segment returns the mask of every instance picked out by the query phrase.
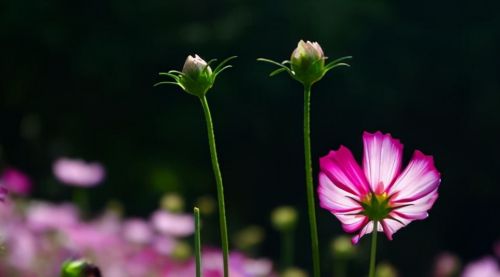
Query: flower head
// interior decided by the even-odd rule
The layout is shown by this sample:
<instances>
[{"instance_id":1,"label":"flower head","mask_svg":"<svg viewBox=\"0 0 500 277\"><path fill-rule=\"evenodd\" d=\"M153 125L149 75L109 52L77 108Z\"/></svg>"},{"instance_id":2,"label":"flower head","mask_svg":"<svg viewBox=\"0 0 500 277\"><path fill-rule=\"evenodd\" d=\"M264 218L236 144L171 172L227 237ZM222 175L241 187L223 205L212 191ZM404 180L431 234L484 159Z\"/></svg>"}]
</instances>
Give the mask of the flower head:
<instances>
[{"instance_id":1,"label":"flower head","mask_svg":"<svg viewBox=\"0 0 500 277\"><path fill-rule=\"evenodd\" d=\"M464 277L500 277L500 268L497 262L494 257L485 257L477 261L471 263L466 266L461 276Z\"/></svg>"},{"instance_id":2,"label":"flower head","mask_svg":"<svg viewBox=\"0 0 500 277\"><path fill-rule=\"evenodd\" d=\"M300 40L296 49L292 53L290 61L292 70L295 74L297 79L299 79L307 83L313 83L321 79L324 73L325 60L326 58L321 47L317 42L313 42Z\"/></svg>"},{"instance_id":3,"label":"flower head","mask_svg":"<svg viewBox=\"0 0 500 277\"><path fill-rule=\"evenodd\" d=\"M285 71L296 80L306 86L310 86L321 79L328 71L336 67L343 66L350 66L347 64L340 61L352 58L349 56L343 57L335 60L325 65L326 58L319 43L315 42L300 40L294 51L292 52L290 60L286 60L280 63L268 59L260 58L258 60L274 64L280 67L271 73L270 77ZM286 66L290 63L290 67Z\"/></svg>"},{"instance_id":4,"label":"flower head","mask_svg":"<svg viewBox=\"0 0 500 277\"><path fill-rule=\"evenodd\" d=\"M390 134L383 134L379 132L373 134L363 133L364 151L362 169L358 164L349 149L343 146L320 159L319 186L318 190L321 207L328 210L340 220L345 231L350 233L359 232L352 239L353 243L357 243L361 237L373 231L374 221L378 222L377 231L385 233L388 239L392 241L392 235L401 228L416 220L425 219L428 215L427 211L431 208L438 196L437 190L440 183L440 174L434 166L433 158L415 150L413 157L405 169L401 171L403 146L397 139L393 139Z\"/></svg>"},{"instance_id":5,"label":"flower head","mask_svg":"<svg viewBox=\"0 0 500 277\"><path fill-rule=\"evenodd\" d=\"M179 85L185 92L199 97L203 97L214 84L215 80L219 73L228 68L233 67L230 65L223 66L230 60L236 58L236 56L230 57L223 61L213 70L210 66L210 64L217 60L213 59L207 62L196 54L194 56L190 55L187 57L183 67L182 72L174 70L158 73L162 76L167 76L173 79L175 81L166 81L160 82L154 85L169 84Z\"/></svg>"},{"instance_id":6,"label":"flower head","mask_svg":"<svg viewBox=\"0 0 500 277\"><path fill-rule=\"evenodd\" d=\"M5 187L0 184L0 202L5 202L6 196L7 198L8 191Z\"/></svg>"},{"instance_id":7,"label":"flower head","mask_svg":"<svg viewBox=\"0 0 500 277\"><path fill-rule=\"evenodd\" d=\"M26 195L30 193L32 187L32 183L29 177L25 174L19 170L11 167L5 169L0 177L0 183L4 185L9 192L20 195Z\"/></svg>"}]
</instances>

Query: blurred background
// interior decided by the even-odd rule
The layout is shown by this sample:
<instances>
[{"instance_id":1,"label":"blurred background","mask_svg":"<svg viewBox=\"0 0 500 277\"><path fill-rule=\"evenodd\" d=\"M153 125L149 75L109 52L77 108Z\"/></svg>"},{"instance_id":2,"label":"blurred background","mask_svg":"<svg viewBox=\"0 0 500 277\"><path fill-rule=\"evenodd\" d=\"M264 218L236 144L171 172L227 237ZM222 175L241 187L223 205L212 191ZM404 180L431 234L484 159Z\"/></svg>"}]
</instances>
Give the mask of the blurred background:
<instances>
[{"instance_id":1,"label":"blurred background","mask_svg":"<svg viewBox=\"0 0 500 277\"><path fill-rule=\"evenodd\" d=\"M52 175L52 163L61 155L99 162L106 167L107 177L103 184L90 190L90 213L99 213L112 203L120 202L126 216L146 217L158 206L163 195L175 192L185 197L187 212L202 197L215 197L215 185L212 173L202 109L197 99L172 86L152 87L159 79L157 72L181 68L187 55L196 53L207 60L237 55L233 68L223 73L209 94L226 194L229 227L235 247L236 234L251 225L260 226L265 234L264 240L253 252L279 260L279 236L270 224L270 212L279 205L293 205L299 210L296 260L298 267L309 268L310 264L302 147L302 87L284 74L269 79L273 66L256 62L256 58L264 57L280 61L288 58L300 39L318 41L331 59L352 54L351 67L334 70L312 89L312 150L315 170L319 157L343 144L361 158L363 130L389 132L404 143L406 162L415 148L434 156L437 168L442 172L440 195L427 220L414 222L396 234L393 241L381 240L378 260L391 262L403 276L427 276L434 257L443 251L451 251L467 262L492 253L492 246L500 237L499 205L500 197L500 56L500 4L496 1L402 1L369 0L301 1L292 0L164 1L96 1L8 1L1 2L0 17L0 167L13 166L26 172L34 181L32 197L57 202L71 200L71 190L59 184ZM325 271L329 273L329 241L342 232L339 221L326 211L318 208L319 228ZM207 216L203 237L204 243L218 245L217 215ZM363 239L360 250L367 251L369 240ZM368 255L361 263L364 270Z\"/></svg>"}]
</instances>

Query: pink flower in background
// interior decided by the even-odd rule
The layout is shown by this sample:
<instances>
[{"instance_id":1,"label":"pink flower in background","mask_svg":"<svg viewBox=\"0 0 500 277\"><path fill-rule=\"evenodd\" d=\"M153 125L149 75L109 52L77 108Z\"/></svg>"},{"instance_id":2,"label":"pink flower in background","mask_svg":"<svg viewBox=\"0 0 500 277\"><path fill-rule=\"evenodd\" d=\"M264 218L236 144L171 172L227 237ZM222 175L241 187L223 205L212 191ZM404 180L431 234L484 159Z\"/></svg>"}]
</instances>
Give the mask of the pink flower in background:
<instances>
[{"instance_id":1,"label":"pink flower in background","mask_svg":"<svg viewBox=\"0 0 500 277\"><path fill-rule=\"evenodd\" d=\"M157 231L165 235L168 235L176 237L181 237L188 236L194 233L194 219L192 215L188 215L176 214L161 210L154 212L151 218L152 224Z\"/></svg>"},{"instance_id":2,"label":"pink flower in background","mask_svg":"<svg viewBox=\"0 0 500 277\"><path fill-rule=\"evenodd\" d=\"M78 210L71 204L67 204L57 205L46 202L32 202L28 207L26 213L26 225L32 230L38 232L53 230L62 230L76 225L79 219Z\"/></svg>"},{"instance_id":3,"label":"pink flower in background","mask_svg":"<svg viewBox=\"0 0 500 277\"><path fill-rule=\"evenodd\" d=\"M394 233L414 220L425 219L428 215L427 211L432 207L438 196L437 192L440 182L440 173L436 170L432 156L427 156L416 149L411 160L405 169L401 171L403 150L403 146L397 139L393 139L390 134L383 134L379 132L372 134L365 132L363 136L364 147L363 162L363 167L361 168L348 148L341 146L338 151L333 151L320 159L319 186L318 190L321 207L328 210L340 220L344 231L351 233L360 232L352 238L353 243L357 243L361 237L373 231L375 220L377 224L377 231L383 231L390 241Z\"/></svg>"},{"instance_id":4,"label":"pink flower in background","mask_svg":"<svg viewBox=\"0 0 500 277\"><path fill-rule=\"evenodd\" d=\"M444 252L437 256L435 261L433 273L433 277L449 277L456 276L460 269L460 262L459 258L455 255L447 252Z\"/></svg>"},{"instance_id":5,"label":"pink flower in background","mask_svg":"<svg viewBox=\"0 0 500 277\"><path fill-rule=\"evenodd\" d=\"M3 186L0 183L0 202L5 202L6 197L8 193L7 189Z\"/></svg>"},{"instance_id":6,"label":"pink flower in background","mask_svg":"<svg viewBox=\"0 0 500 277\"><path fill-rule=\"evenodd\" d=\"M123 235L126 240L133 243L141 244L145 244L151 242L153 238L153 232L150 227L148 223L141 219L129 219L123 223Z\"/></svg>"},{"instance_id":7,"label":"pink flower in background","mask_svg":"<svg viewBox=\"0 0 500 277\"><path fill-rule=\"evenodd\" d=\"M464 277L500 277L500 269L496 260L492 257L486 257L479 260L469 264L466 266L461 276Z\"/></svg>"},{"instance_id":8,"label":"pink flower in background","mask_svg":"<svg viewBox=\"0 0 500 277\"><path fill-rule=\"evenodd\" d=\"M32 183L29 177L25 174L19 170L11 167L7 167L2 173L0 177L0 183L10 192L20 195L26 195L30 193L32 187Z\"/></svg>"},{"instance_id":9,"label":"pink flower in background","mask_svg":"<svg viewBox=\"0 0 500 277\"><path fill-rule=\"evenodd\" d=\"M90 187L95 186L103 181L105 177L105 169L101 164L96 162L92 163L84 162L86 161L75 159L61 158L54 162L53 167L53 172L55 176L60 182L71 185L83 187Z\"/></svg>"}]
</instances>

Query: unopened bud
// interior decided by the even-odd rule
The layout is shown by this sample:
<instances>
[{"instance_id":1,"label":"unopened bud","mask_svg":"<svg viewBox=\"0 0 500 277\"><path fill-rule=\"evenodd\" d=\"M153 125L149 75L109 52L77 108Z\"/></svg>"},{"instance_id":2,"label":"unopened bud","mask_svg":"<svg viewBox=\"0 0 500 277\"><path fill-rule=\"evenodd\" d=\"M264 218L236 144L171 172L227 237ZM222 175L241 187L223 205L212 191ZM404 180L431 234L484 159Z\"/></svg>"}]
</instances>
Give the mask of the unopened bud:
<instances>
[{"instance_id":1,"label":"unopened bud","mask_svg":"<svg viewBox=\"0 0 500 277\"><path fill-rule=\"evenodd\" d=\"M356 251L356 249L353 245L350 238L346 236L342 235L337 237L333 239L331 243L331 247L332 253L335 258L341 258L343 259L350 258L355 255Z\"/></svg>"},{"instance_id":2,"label":"unopened bud","mask_svg":"<svg viewBox=\"0 0 500 277\"><path fill-rule=\"evenodd\" d=\"M87 261L83 260L74 260L70 261L67 261L63 263L61 271L61 277L101 277L100 271L98 267Z\"/></svg>"},{"instance_id":3,"label":"unopened bud","mask_svg":"<svg viewBox=\"0 0 500 277\"><path fill-rule=\"evenodd\" d=\"M265 233L263 229L261 227L257 226L253 225L255 226L250 226L245 228L237 233L236 233L234 241L236 246L240 249L243 250L248 250L262 242L265 237Z\"/></svg>"},{"instance_id":4,"label":"unopened bud","mask_svg":"<svg viewBox=\"0 0 500 277\"><path fill-rule=\"evenodd\" d=\"M197 55L193 56L189 55L186 60L182 71L183 75L180 76L179 82L188 93L201 97L205 95L208 90L212 87L213 83L212 70L205 60Z\"/></svg>"},{"instance_id":5,"label":"unopened bud","mask_svg":"<svg viewBox=\"0 0 500 277\"><path fill-rule=\"evenodd\" d=\"M293 230L295 227L298 220L298 215L296 209L290 206L282 206L273 210L271 216L271 221L275 229L282 232L285 231Z\"/></svg>"},{"instance_id":6,"label":"unopened bud","mask_svg":"<svg viewBox=\"0 0 500 277\"><path fill-rule=\"evenodd\" d=\"M387 263L381 263L377 266L375 274L376 277L398 277L398 275L397 271L391 264Z\"/></svg>"},{"instance_id":7,"label":"unopened bud","mask_svg":"<svg viewBox=\"0 0 500 277\"><path fill-rule=\"evenodd\" d=\"M323 51L321 47L317 42L313 42L300 40L297 47L293 52L291 56L291 68L294 73L295 78L301 82L305 85L311 85L316 82L322 78L325 72L325 57Z\"/></svg>"},{"instance_id":8,"label":"unopened bud","mask_svg":"<svg viewBox=\"0 0 500 277\"><path fill-rule=\"evenodd\" d=\"M161 208L168 211L176 213L178 212L182 212L184 209L184 199L179 195L174 193L172 194L168 194L162 197L161 202Z\"/></svg>"},{"instance_id":9,"label":"unopened bud","mask_svg":"<svg viewBox=\"0 0 500 277\"><path fill-rule=\"evenodd\" d=\"M171 258L178 261L184 261L191 257L192 253L192 249L190 245L185 242L179 241L175 246L171 254Z\"/></svg>"},{"instance_id":10,"label":"unopened bud","mask_svg":"<svg viewBox=\"0 0 500 277\"><path fill-rule=\"evenodd\" d=\"M281 275L283 277L308 277L308 276L307 272L299 268L298 268L292 267L294 268L290 268L283 271Z\"/></svg>"}]
</instances>

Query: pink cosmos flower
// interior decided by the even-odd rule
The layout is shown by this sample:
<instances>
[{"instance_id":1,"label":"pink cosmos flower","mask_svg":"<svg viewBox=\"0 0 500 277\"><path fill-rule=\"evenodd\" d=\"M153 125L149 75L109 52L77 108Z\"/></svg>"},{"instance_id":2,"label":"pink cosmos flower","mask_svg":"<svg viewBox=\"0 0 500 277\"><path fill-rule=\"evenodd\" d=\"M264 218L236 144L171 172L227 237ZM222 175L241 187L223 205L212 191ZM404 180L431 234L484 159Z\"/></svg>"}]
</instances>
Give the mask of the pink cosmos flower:
<instances>
[{"instance_id":1,"label":"pink cosmos flower","mask_svg":"<svg viewBox=\"0 0 500 277\"><path fill-rule=\"evenodd\" d=\"M64 158L60 158L54 162L53 167L53 172L56 178L63 183L76 186L85 187L91 187L96 185L103 181L105 177L105 170L103 166L99 163L88 163L82 160Z\"/></svg>"},{"instance_id":2,"label":"pink cosmos flower","mask_svg":"<svg viewBox=\"0 0 500 277\"><path fill-rule=\"evenodd\" d=\"M183 237L188 236L194 233L194 219L192 215L186 214L176 214L161 210L154 212L151 218L151 222L154 228L159 232L165 235L168 235L176 237Z\"/></svg>"},{"instance_id":3,"label":"pink cosmos flower","mask_svg":"<svg viewBox=\"0 0 500 277\"><path fill-rule=\"evenodd\" d=\"M0 183L0 202L5 202L6 197L8 193L7 189L3 186Z\"/></svg>"},{"instance_id":4,"label":"pink cosmos flower","mask_svg":"<svg viewBox=\"0 0 500 277\"><path fill-rule=\"evenodd\" d=\"M0 183L3 184L8 191L20 195L26 195L30 193L32 185L30 178L25 174L19 170L14 168L10 167L5 169L0 177Z\"/></svg>"},{"instance_id":5,"label":"pink cosmos flower","mask_svg":"<svg viewBox=\"0 0 500 277\"><path fill-rule=\"evenodd\" d=\"M471 263L466 266L461 276L464 277L500 277L500 268L496 260L492 257L485 257L477 261Z\"/></svg>"},{"instance_id":6,"label":"pink cosmos flower","mask_svg":"<svg viewBox=\"0 0 500 277\"><path fill-rule=\"evenodd\" d=\"M397 139L393 139L390 134L383 134L379 132L372 134L365 132L363 135L364 149L362 169L358 164L349 149L343 146L320 159L320 168L318 193L321 207L328 210L340 220L344 231L351 233L358 232L352 239L353 243L357 243L361 237L373 231L375 220L377 224L377 231L384 232L390 241L394 233L414 220L425 219L428 215L427 211L431 208L438 196L437 192L440 182L440 173L436 170L432 157L428 156L417 150L413 153L413 157L405 169L401 171L403 150L403 146Z\"/></svg>"}]
</instances>

